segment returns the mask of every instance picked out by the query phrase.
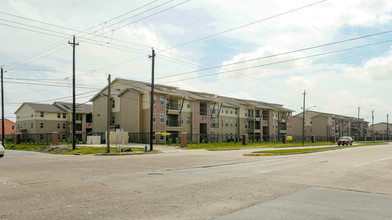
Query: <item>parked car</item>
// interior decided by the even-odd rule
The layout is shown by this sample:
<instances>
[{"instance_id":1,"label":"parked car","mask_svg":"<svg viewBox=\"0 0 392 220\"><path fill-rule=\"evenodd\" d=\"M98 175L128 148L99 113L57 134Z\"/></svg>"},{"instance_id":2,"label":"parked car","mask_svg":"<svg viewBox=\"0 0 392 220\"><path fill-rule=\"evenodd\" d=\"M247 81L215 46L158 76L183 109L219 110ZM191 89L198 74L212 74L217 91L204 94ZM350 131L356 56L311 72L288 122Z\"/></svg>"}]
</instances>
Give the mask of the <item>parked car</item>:
<instances>
[{"instance_id":1,"label":"parked car","mask_svg":"<svg viewBox=\"0 0 392 220\"><path fill-rule=\"evenodd\" d=\"M343 145L341 146L348 145L350 144L351 145L353 144L353 140L352 137L346 136L341 137L338 141L338 146Z\"/></svg>"},{"instance_id":2,"label":"parked car","mask_svg":"<svg viewBox=\"0 0 392 220\"><path fill-rule=\"evenodd\" d=\"M3 144L0 144L0 157L3 157L5 152L5 148L4 148Z\"/></svg>"}]
</instances>

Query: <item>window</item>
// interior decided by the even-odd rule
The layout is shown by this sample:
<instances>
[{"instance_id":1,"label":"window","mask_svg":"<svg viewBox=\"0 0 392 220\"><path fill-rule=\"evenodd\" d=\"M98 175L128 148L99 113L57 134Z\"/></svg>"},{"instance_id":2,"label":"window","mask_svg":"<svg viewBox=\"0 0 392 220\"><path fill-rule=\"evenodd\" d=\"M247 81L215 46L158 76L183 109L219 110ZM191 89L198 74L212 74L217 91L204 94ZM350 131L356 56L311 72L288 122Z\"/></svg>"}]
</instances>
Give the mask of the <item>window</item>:
<instances>
[{"instance_id":1,"label":"window","mask_svg":"<svg viewBox=\"0 0 392 220\"><path fill-rule=\"evenodd\" d=\"M44 128L44 123L40 123L40 128Z\"/></svg>"},{"instance_id":2,"label":"window","mask_svg":"<svg viewBox=\"0 0 392 220\"><path fill-rule=\"evenodd\" d=\"M112 108L115 108L115 100L112 100Z\"/></svg>"},{"instance_id":3,"label":"window","mask_svg":"<svg viewBox=\"0 0 392 220\"><path fill-rule=\"evenodd\" d=\"M245 110L245 116L249 115L248 114L248 110L246 108Z\"/></svg>"},{"instance_id":4,"label":"window","mask_svg":"<svg viewBox=\"0 0 392 220\"><path fill-rule=\"evenodd\" d=\"M237 109L235 109L235 113L237 116Z\"/></svg>"},{"instance_id":5,"label":"window","mask_svg":"<svg viewBox=\"0 0 392 220\"><path fill-rule=\"evenodd\" d=\"M153 99L153 104L156 104L156 96L154 94Z\"/></svg>"},{"instance_id":6,"label":"window","mask_svg":"<svg viewBox=\"0 0 392 220\"><path fill-rule=\"evenodd\" d=\"M233 124L233 120L230 120L230 125L232 128Z\"/></svg>"},{"instance_id":7,"label":"window","mask_svg":"<svg viewBox=\"0 0 392 220\"><path fill-rule=\"evenodd\" d=\"M35 127L33 125L35 124L31 123L31 128Z\"/></svg>"},{"instance_id":8,"label":"window","mask_svg":"<svg viewBox=\"0 0 392 220\"><path fill-rule=\"evenodd\" d=\"M233 114L233 110L234 109L230 108L230 114Z\"/></svg>"},{"instance_id":9,"label":"window","mask_svg":"<svg viewBox=\"0 0 392 220\"><path fill-rule=\"evenodd\" d=\"M66 118L66 113L63 113L63 118Z\"/></svg>"},{"instance_id":10,"label":"window","mask_svg":"<svg viewBox=\"0 0 392 220\"><path fill-rule=\"evenodd\" d=\"M115 124L115 116L112 116L112 124Z\"/></svg>"},{"instance_id":11,"label":"window","mask_svg":"<svg viewBox=\"0 0 392 220\"><path fill-rule=\"evenodd\" d=\"M156 121L156 113L153 113L153 123L157 122Z\"/></svg>"},{"instance_id":12,"label":"window","mask_svg":"<svg viewBox=\"0 0 392 220\"><path fill-rule=\"evenodd\" d=\"M190 116L187 116L187 123L190 124Z\"/></svg>"},{"instance_id":13,"label":"window","mask_svg":"<svg viewBox=\"0 0 392 220\"><path fill-rule=\"evenodd\" d=\"M164 123L165 119L164 118L164 114L161 113L160 116L160 122L163 123Z\"/></svg>"},{"instance_id":14,"label":"window","mask_svg":"<svg viewBox=\"0 0 392 220\"><path fill-rule=\"evenodd\" d=\"M19 129L20 128L18 123L17 125L17 129Z\"/></svg>"},{"instance_id":15,"label":"window","mask_svg":"<svg viewBox=\"0 0 392 220\"><path fill-rule=\"evenodd\" d=\"M237 120L235 120L235 127L237 127Z\"/></svg>"},{"instance_id":16,"label":"window","mask_svg":"<svg viewBox=\"0 0 392 220\"><path fill-rule=\"evenodd\" d=\"M225 108L225 111L227 115L228 113L228 108Z\"/></svg>"},{"instance_id":17,"label":"window","mask_svg":"<svg viewBox=\"0 0 392 220\"><path fill-rule=\"evenodd\" d=\"M31 114L31 117L33 117L33 114ZM19 116L18 117L19 119Z\"/></svg>"},{"instance_id":18,"label":"window","mask_svg":"<svg viewBox=\"0 0 392 220\"><path fill-rule=\"evenodd\" d=\"M228 126L228 121L227 119L225 125Z\"/></svg>"},{"instance_id":19,"label":"window","mask_svg":"<svg viewBox=\"0 0 392 220\"><path fill-rule=\"evenodd\" d=\"M310 124L312 124L312 119L310 119Z\"/></svg>"},{"instance_id":20,"label":"window","mask_svg":"<svg viewBox=\"0 0 392 220\"><path fill-rule=\"evenodd\" d=\"M11 127L12 130L15 130L15 126L13 124Z\"/></svg>"},{"instance_id":21,"label":"window","mask_svg":"<svg viewBox=\"0 0 392 220\"><path fill-rule=\"evenodd\" d=\"M66 124L64 122L62 127L63 127L64 130L66 128Z\"/></svg>"},{"instance_id":22,"label":"window","mask_svg":"<svg viewBox=\"0 0 392 220\"><path fill-rule=\"evenodd\" d=\"M40 117L44 117L44 112L40 112Z\"/></svg>"},{"instance_id":23,"label":"window","mask_svg":"<svg viewBox=\"0 0 392 220\"><path fill-rule=\"evenodd\" d=\"M224 123L222 119L221 124L223 128Z\"/></svg>"},{"instance_id":24,"label":"window","mask_svg":"<svg viewBox=\"0 0 392 220\"><path fill-rule=\"evenodd\" d=\"M59 113L57 113L57 118L60 118L61 116L61 114Z\"/></svg>"},{"instance_id":25,"label":"window","mask_svg":"<svg viewBox=\"0 0 392 220\"><path fill-rule=\"evenodd\" d=\"M160 105L162 105L163 106L165 101L164 98L165 97L160 97Z\"/></svg>"},{"instance_id":26,"label":"window","mask_svg":"<svg viewBox=\"0 0 392 220\"><path fill-rule=\"evenodd\" d=\"M160 140L163 141L164 140L164 136L162 135L160 135Z\"/></svg>"},{"instance_id":27,"label":"window","mask_svg":"<svg viewBox=\"0 0 392 220\"><path fill-rule=\"evenodd\" d=\"M245 128L248 128L248 123L249 122L245 121Z\"/></svg>"},{"instance_id":28,"label":"window","mask_svg":"<svg viewBox=\"0 0 392 220\"><path fill-rule=\"evenodd\" d=\"M60 123L57 123L57 128L60 129Z\"/></svg>"},{"instance_id":29,"label":"window","mask_svg":"<svg viewBox=\"0 0 392 220\"><path fill-rule=\"evenodd\" d=\"M190 101L187 101L187 108L190 108Z\"/></svg>"}]
</instances>

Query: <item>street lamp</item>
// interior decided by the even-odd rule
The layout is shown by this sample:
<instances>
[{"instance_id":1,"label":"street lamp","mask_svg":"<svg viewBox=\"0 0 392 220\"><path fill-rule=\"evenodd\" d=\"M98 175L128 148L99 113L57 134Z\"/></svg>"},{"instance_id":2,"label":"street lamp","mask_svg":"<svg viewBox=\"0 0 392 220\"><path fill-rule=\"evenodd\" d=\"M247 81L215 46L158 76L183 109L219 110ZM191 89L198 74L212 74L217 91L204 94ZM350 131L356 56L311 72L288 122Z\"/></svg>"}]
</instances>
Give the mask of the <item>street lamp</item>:
<instances>
[{"instance_id":1,"label":"street lamp","mask_svg":"<svg viewBox=\"0 0 392 220\"><path fill-rule=\"evenodd\" d=\"M302 144L304 147L304 136L305 126L304 128L305 124L305 111L310 109L314 107L315 107L317 106L313 106L306 108L305 109L305 104L304 102L304 107L301 107L302 110L303 108L303 113L302 128Z\"/></svg>"}]
</instances>

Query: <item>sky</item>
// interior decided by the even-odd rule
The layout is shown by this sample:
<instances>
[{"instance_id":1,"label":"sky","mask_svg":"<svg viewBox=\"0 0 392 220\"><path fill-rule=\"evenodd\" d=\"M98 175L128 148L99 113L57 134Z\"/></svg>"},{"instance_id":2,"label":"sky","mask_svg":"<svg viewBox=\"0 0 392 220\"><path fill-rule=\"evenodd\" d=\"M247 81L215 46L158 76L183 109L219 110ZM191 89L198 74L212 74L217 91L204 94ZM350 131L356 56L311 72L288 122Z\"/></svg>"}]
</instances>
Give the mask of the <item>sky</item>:
<instances>
[{"instance_id":1,"label":"sky","mask_svg":"<svg viewBox=\"0 0 392 220\"><path fill-rule=\"evenodd\" d=\"M392 114L392 1L386 0L324 0L300 0L296 1L272 0L117 0L110 1L98 0L3 0L0 12L0 64L4 69L5 117L15 121L14 113L23 102L50 103L57 101L72 102L72 45L68 44L74 34L79 45L75 46L77 103L85 103L107 84L108 74L112 79L121 78L151 82L151 49L155 49L155 83L174 86L183 89L281 104L297 113L301 112L304 91L306 91L306 108L318 111L357 117L360 106L360 117L371 122L374 109L374 122L385 122L388 114Z\"/></svg>"}]
</instances>

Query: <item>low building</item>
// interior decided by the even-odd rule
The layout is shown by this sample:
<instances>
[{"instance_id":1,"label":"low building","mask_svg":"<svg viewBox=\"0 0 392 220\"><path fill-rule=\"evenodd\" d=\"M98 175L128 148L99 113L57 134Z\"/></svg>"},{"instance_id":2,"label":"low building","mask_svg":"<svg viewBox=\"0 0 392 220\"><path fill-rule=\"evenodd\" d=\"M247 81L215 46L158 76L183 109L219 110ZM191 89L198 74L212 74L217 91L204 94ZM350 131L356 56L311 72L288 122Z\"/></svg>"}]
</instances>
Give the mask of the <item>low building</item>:
<instances>
[{"instance_id":1,"label":"low building","mask_svg":"<svg viewBox=\"0 0 392 220\"><path fill-rule=\"evenodd\" d=\"M369 122L365 121L361 118L357 118L353 117L321 112L307 110L306 112L305 110L304 136L314 136L322 138L324 137L329 140L329 138L333 137L350 136L354 137L365 138L367 134L367 130ZM293 124L294 128L293 133L296 136L302 136L302 128L303 112L293 116Z\"/></svg>"},{"instance_id":2,"label":"low building","mask_svg":"<svg viewBox=\"0 0 392 220\"><path fill-rule=\"evenodd\" d=\"M55 102L52 104L31 103L25 102L16 111L16 132L22 134L40 134L42 139L44 134L55 132L59 132L59 141L71 141L70 137L72 136L72 103L59 102ZM92 105L86 104L76 104L76 116L75 120L76 130L76 139L80 141L86 141L86 136L92 132Z\"/></svg>"},{"instance_id":3,"label":"low building","mask_svg":"<svg viewBox=\"0 0 392 220\"><path fill-rule=\"evenodd\" d=\"M283 107L283 105L252 100L240 99L213 94L182 90L176 87L161 85L156 85L153 100L153 131L157 134L170 133L170 136L158 135L154 137L156 141L174 141L182 131L192 135L192 141L209 141L215 137L223 141L238 141L242 135L248 134L251 140L268 140L292 133L292 110ZM112 131L119 129L131 133L146 134L142 142L148 142L148 135L150 127L150 83L117 78L111 82L110 113L110 127ZM105 132L107 128L108 87L105 87L90 100L93 104L93 132Z\"/></svg>"},{"instance_id":4,"label":"low building","mask_svg":"<svg viewBox=\"0 0 392 220\"><path fill-rule=\"evenodd\" d=\"M5 119L4 122L4 134L15 134L16 132L16 123L7 119ZM2 134L2 122L0 119L0 134Z\"/></svg>"}]
</instances>

